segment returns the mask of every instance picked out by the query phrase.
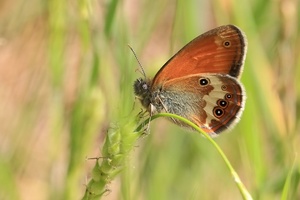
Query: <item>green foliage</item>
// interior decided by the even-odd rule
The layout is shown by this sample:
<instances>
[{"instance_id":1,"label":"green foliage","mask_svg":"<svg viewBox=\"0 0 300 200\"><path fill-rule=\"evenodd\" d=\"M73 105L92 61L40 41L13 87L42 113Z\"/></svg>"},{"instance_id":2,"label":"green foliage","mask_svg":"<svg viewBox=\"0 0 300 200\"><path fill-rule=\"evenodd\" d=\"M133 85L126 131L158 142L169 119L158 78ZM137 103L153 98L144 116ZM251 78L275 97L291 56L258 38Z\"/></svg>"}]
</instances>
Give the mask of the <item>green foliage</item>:
<instances>
[{"instance_id":1,"label":"green foliage","mask_svg":"<svg viewBox=\"0 0 300 200\"><path fill-rule=\"evenodd\" d=\"M109 130L106 136L105 142L101 152L103 157L97 159L96 165L94 167L92 171L92 176L87 186L85 194L86 195L82 198L87 200L94 199L98 199L102 196L108 191L107 187L112 180L118 175L125 166L125 162L124 160L128 158L129 154L137 141L137 140L141 135L143 131L134 131L137 121L130 122L126 121L128 122L120 127L109 129Z\"/></svg>"}]
</instances>

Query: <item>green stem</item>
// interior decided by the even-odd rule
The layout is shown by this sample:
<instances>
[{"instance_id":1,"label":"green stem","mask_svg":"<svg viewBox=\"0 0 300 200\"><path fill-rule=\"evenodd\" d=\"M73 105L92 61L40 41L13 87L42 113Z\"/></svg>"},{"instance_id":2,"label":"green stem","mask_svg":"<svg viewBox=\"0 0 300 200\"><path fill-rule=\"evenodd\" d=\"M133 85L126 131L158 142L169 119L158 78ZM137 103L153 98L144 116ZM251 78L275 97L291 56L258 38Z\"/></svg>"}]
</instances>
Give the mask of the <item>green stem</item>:
<instances>
[{"instance_id":1,"label":"green stem","mask_svg":"<svg viewBox=\"0 0 300 200\"><path fill-rule=\"evenodd\" d=\"M215 141L206 133L193 123L186 119L177 115L168 113L163 113L154 115L147 119L143 122L134 131L134 125L137 121L133 121L130 123L126 123L126 125L118 128L112 129L107 134L105 143L102 149L102 153L103 159L100 163L98 159L92 173L92 180L88 183L86 192L83 198L85 200L98 199L107 192L107 185L115 176L121 172L126 165L126 158L129 153L134 146L138 138L142 135L144 131L144 127L148 126L151 121L159 117L175 118L182 121L190 126L207 138L210 142L217 150L225 162L239 189L242 195L243 199L248 200L253 200L250 194L247 190L237 174L231 165L229 161L221 149Z\"/></svg>"},{"instance_id":2,"label":"green stem","mask_svg":"<svg viewBox=\"0 0 300 200\"><path fill-rule=\"evenodd\" d=\"M154 115L152 117L146 120L139 126L137 130L139 130L140 126L149 123L150 121L159 117L162 117L175 118L187 124L193 128L198 132L202 134L205 138L209 140L209 141L216 149L221 156L229 170L235 182L236 183L243 198L243 199L247 200L251 200L253 199L240 179L238 175L230 163L228 159L217 143L205 132L196 125L187 119L177 115L169 113L162 113Z\"/></svg>"}]
</instances>

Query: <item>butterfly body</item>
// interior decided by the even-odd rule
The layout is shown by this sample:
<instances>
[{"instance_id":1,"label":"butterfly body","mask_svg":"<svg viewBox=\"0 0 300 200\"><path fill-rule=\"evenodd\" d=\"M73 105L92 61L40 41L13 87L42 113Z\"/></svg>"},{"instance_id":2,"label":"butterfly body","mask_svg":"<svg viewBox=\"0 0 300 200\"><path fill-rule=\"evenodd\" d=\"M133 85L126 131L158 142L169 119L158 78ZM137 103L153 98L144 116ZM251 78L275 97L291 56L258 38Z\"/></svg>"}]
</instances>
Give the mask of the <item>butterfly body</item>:
<instances>
[{"instance_id":1,"label":"butterfly body","mask_svg":"<svg viewBox=\"0 0 300 200\"><path fill-rule=\"evenodd\" d=\"M236 27L232 25L227 25L212 30L199 36L186 45L163 66L152 80L139 79L135 81L134 86L135 94L140 100L142 104L151 114L165 112L176 114L186 118L193 122L212 136L228 128L238 121L243 109L245 100L244 89L238 78L241 73L246 50L245 37L241 31ZM180 121L172 119L174 123L186 127L187 125Z\"/></svg>"}]
</instances>

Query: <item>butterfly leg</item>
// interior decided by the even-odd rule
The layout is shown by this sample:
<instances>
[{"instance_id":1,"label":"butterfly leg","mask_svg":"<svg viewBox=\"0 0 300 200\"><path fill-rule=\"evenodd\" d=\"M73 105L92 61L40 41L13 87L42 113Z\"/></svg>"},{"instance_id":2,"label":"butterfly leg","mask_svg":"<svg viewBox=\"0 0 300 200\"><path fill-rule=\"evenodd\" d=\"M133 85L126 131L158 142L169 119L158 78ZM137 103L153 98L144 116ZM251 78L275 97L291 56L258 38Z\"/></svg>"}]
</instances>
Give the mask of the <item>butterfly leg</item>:
<instances>
[{"instance_id":1,"label":"butterfly leg","mask_svg":"<svg viewBox=\"0 0 300 200\"><path fill-rule=\"evenodd\" d=\"M150 133L150 127L151 119L153 115L153 111L154 107L151 103L149 106L149 117L147 124L143 125L146 127L144 129L141 137L143 137L143 138L149 135ZM148 113L148 112L146 109L145 111L141 111L139 114L141 118L144 117L145 114Z\"/></svg>"},{"instance_id":2,"label":"butterfly leg","mask_svg":"<svg viewBox=\"0 0 300 200\"><path fill-rule=\"evenodd\" d=\"M169 112L167 108L163 102L162 101L160 97L159 96L157 97L162 106L166 113L172 113L170 112ZM176 124L177 124L176 120L173 118L171 118L172 121Z\"/></svg>"}]
</instances>

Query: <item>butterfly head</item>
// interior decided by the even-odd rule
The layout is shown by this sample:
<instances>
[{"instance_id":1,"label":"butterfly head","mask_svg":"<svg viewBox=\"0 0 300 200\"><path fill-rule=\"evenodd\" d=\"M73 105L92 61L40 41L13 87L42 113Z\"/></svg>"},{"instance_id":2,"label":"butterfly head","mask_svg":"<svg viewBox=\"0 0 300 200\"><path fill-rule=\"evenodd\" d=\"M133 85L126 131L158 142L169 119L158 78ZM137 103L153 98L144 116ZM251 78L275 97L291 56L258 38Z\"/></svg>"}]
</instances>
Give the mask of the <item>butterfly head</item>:
<instances>
[{"instance_id":1,"label":"butterfly head","mask_svg":"<svg viewBox=\"0 0 300 200\"><path fill-rule=\"evenodd\" d=\"M151 98L151 92L150 90L151 86L151 82L149 79L148 81L141 78L138 78L134 83L134 90L135 94L140 100L142 104L145 108L148 108L151 102L150 100Z\"/></svg>"}]
</instances>

